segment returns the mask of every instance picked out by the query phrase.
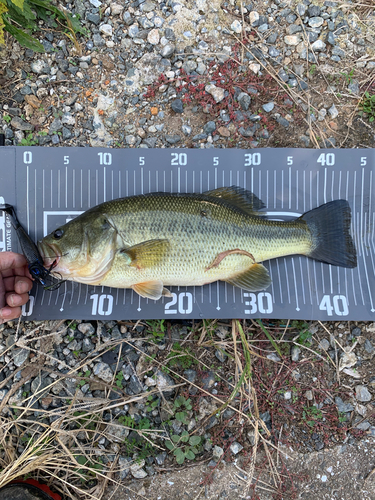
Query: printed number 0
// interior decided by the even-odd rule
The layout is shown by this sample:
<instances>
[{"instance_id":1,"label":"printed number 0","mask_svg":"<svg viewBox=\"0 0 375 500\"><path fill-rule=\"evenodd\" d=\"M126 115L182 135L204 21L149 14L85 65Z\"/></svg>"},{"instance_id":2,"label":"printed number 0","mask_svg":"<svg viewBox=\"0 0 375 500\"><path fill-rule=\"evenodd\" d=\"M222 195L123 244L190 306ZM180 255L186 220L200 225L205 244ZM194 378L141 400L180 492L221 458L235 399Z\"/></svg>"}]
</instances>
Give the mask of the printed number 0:
<instances>
[{"instance_id":1,"label":"printed number 0","mask_svg":"<svg viewBox=\"0 0 375 500\"><path fill-rule=\"evenodd\" d=\"M177 314L178 311L181 314L190 314L193 309L193 295L189 292L184 292L177 294L172 292L172 300L165 305L165 314ZM177 305L178 309L171 309L171 307Z\"/></svg>"},{"instance_id":2,"label":"printed number 0","mask_svg":"<svg viewBox=\"0 0 375 500\"><path fill-rule=\"evenodd\" d=\"M23 305L22 308L22 315L27 317L32 315L33 311L34 304L35 300L35 297L30 295L29 298L29 302ZM26 309L27 306L27 311Z\"/></svg>"}]
</instances>

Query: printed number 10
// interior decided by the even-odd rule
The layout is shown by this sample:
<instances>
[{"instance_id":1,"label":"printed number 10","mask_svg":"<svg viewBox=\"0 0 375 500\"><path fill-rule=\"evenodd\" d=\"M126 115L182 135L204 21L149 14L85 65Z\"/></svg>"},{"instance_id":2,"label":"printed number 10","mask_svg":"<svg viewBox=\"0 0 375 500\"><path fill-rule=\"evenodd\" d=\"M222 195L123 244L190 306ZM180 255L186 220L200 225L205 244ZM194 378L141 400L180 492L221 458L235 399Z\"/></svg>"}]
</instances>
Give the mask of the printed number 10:
<instances>
[{"instance_id":1,"label":"printed number 10","mask_svg":"<svg viewBox=\"0 0 375 500\"><path fill-rule=\"evenodd\" d=\"M92 315L95 316L98 314L101 315L109 315L112 313L113 305L113 296L109 295L103 294L99 296L98 294L94 294L89 297L93 300L92 311Z\"/></svg>"}]
</instances>

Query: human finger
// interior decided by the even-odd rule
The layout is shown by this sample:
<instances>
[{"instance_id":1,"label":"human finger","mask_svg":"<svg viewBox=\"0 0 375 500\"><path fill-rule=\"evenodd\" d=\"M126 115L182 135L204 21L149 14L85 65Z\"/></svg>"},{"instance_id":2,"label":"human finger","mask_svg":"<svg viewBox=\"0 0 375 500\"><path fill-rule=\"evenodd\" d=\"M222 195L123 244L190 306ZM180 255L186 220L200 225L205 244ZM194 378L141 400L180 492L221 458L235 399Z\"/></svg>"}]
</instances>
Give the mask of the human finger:
<instances>
[{"instance_id":1,"label":"human finger","mask_svg":"<svg viewBox=\"0 0 375 500\"><path fill-rule=\"evenodd\" d=\"M21 306L27 303L29 299L29 297L28 293L18 294L11 292L13 293L7 293L6 296L6 304L12 308L16 307Z\"/></svg>"},{"instance_id":2,"label":"human finger","mask_svg":"<svg viewBox=\"0 0 375 500\"><path fill-rule=\"evenodd\" d=\"M24 256L20 254L12 252L1 252L0 255L0 272L5 271L9 269L20 268L22 268L27 265L27 262Z\"/></svg>"},{"instance_id":3,"label":"human finger","mask_svg":"<svg viewBox=\"0 0 375 500\"><path fill-rule=\"evenodd\" d=\"M0 323L3 323L10 320L18 318L21 314L22 310L21 311L21 307L12 307L6 306L1 309L0 310Z\"/></svg>"},{"instance_id":4,"label":"human finger","mask_svg":"<svg viewBox=\"0 0 375 500\"><path fill-rule=\"evenodd\" d=\"M25 276L16 276L14 279L14 291L18 294L23 294L29 292L32 288L33 284L32 280Z\"/></svg>"},{"instance_id":5,"label":"human finger","mask_svg":"<svg viewBox=\"0 0 375 500\"><path fill-rule=\"evenodd\" d=\"M30 278L31 278L29 271L27 266L20 266L22 267L18 267L6 269L1 271L3 277L20 276L26 276ZM1 258L1 254L0 252L0 256Z\"/></svg>"}]
</instances>

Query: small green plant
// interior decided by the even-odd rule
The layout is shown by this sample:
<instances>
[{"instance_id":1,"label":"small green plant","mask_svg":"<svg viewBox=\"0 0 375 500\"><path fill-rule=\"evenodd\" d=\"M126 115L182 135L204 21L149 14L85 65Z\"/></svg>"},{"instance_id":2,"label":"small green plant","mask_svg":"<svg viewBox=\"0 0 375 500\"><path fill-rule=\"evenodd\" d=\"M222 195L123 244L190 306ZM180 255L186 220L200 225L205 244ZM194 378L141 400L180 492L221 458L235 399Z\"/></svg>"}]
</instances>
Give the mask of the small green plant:
<instances>
[{"instance_id":1,"label":"small green plant","mask_svg":"<svg viewBox=\"0 0 375 500\"><path fill-rule=\"evenodd\" d=\"M115 380L116 386L120 388L122 387L122 383L124 378L123 372L121 371L116 375Z\"/></svg>"},{"instance_id":2,"label":"small green plant","mask_svg":"<svg viewBox=\"0 0 375 500\"><path fill-rule=\"evenodd\" d=\"M86 467L83 469L79 469L75 471L81 475L81 481L84 482L87 478L91 476L95 476L95 471L101 472L103 469L102 460L99 456L96 460L96 462L92 462L88 460L85 456L79 455L74 457L78 464Z\"/></svg>"},{"instance_id":3,"label":"small green plant","mask_svg":"<svg viewBox=\"0 0 375 500\"><path fill-rule=\"evenodd\" d=\"M150 394L147 399L146 409L150 412L154 410L159 404L159 398L158 398L154 400L154 396Z\"/></svg>"},{"instance_id":4,"label":"small green plant","mask_svg":"<svg viewBox=\"0 0 375 500\"><path fill-rule=\"evenodd\" d=\"M371 95L367 90L364 95L364 96L359 104L359 106L361 109L360 113L361 117L365 112L367 114L369 121L370 122L374 122L375 118L375 94Z\"/></svg>"},{"instance_id":5,"label":"small green plant","mask_svg":"<svg viewBox=\"0 0 375 500\"><path fill-rule=\"evenodd\" d=\"M197 363L197 362L190 348L181 346L177 341L173 345L171 350L166 359L165 365L171 368L178 366L185 370L190 368L193 364ZM168 371L164 367L163 370Z\"/></svg>"},{"instance_id":6,"label":"small green plant","mask_svg":"<svg viewBox=\"0 0 375 500\"><path fill-rule=\"evenodd\" d=\"M338 412L339 416L338 414L338 419L340 423L343 423L347 421L347 419L346 414L342 412Z\"/></svg>"},{"instance_id":7,"label":"small green plant","mask_svg":"<svg viewBox=\"0 0 375 500\"><path fill-rule=\"evenodd\" d=\"M308 425L311 427L315 426L317 420L321 420L323 416L322 411L317 408L314 406L310 407L304 407L303 413L302 414L302 418L306 423Z\"/></svg>"},{"instance_id":8,"label":"small green plant","mask_svg":"<svg viewBox=\"0 0 375 500\"><path fill-rule=\"evenodd\" d=\"M135 422L133 418L129 415L120 415L118 419L119 423L125 426L133 429L135 425Z\"/></svg>"},{"instance_id":9,"label":"small green plant","mask_svg":"<svg viewBox=\"0 0 375 500\"><path fill-rule=\"evenodd\" d=\"M313 75L316 71L317 66L316 64L312 64L310 67L309 71L310 75Z\"/></svg>"},{"instance_id":10,"label":"small green plant","mask_svg":"<svg viewBox=\"0 0 375 500\"><path fill-rule=\"evenodd\" d=\"M78 44L75 34L79 32L84 34L85 30L81 25L77 16L71 16L66 9L62 10L55 6L52 2L45 0L0 0L0 46L5 44L4 34L5 30L23 46L36 52L45 52L44 46L35 38L29 33L39 30L39 24L42 20L49 29L55 29L62 25L66 35L72 40L75 45Z\"/></svg>"},{"instance_id":11,"label":"small green plant","mask_svg":"<svg viewBox=\"0 0 375 500\"><path fill-rule=\"evenodd\" d=\"M297 329L299 333L298 340L297 338L297 343L304 346L309 346L311 343L312 334L309 330L309 326L306 322L296 320L298 321L292 321L291 326L291 328Z\"/></svg>"},{"instance_id":12,"label":"small green plant","mask_svg":"<svg viewBox=\"0 0 375 500\"><path fill-rule=\"evenodd\" d=\"M149 328L147 332L152 334L155 339L160 339L164 338L166 327L164 323L165 321L164 319L162 320L151 320L146 322L149 327Z\"/></svg>"},{"instance_id":13,"label":"small green plant","mask_svg":"<svg viewBox=\"0 0 375 500\"><path fill-rule=\"evenodd\" d=\"M185 459L194 460L198 452L197 446L201 443L201 437L197 436L193 436L189 437L189 433L187 431L183 431L181 436L176 435L172 435L170 440L165 441L165 446L171 451L172 451L176 459L176 462L180 465L184 463Z\"/></svg>"},{"instance_id":14,"label":"small green plant","mask_svg":"<svg viewBox=\"0 0 375 500\"><path fill-rule=\"evenodd\" d=\"M188 416L187 411L192 409L191 401L190 399L186 400L184 396L178 396L174 402L174 410L180 409L179 410L181 411L176 411L175 415L174 415L176 419L177 420L186 425L187 425L187 418Z\"/></svg>"},{"instance_id":15,"label":"small green plant","mask_svg":"<svg viewBox=\"0 0 375 500\"><path fill-rule=\"evenodd\" d=\"M18 145L23 146L33 146L37 144L37 142L34 138L33 134L31 133L24 138L20 141Z\"/></svg>"},{"instance_id":16,"label":"small green plant","mask_svg":"<svg viewBox=\"0 0 375 500\"><path fill-rule=\"evenodd\" d=\"M341 72L340 73L346 80L346 81L348 85L351 84L353 79L352 78L354 74L354 67L349 73Z\"/></svg>"},{"instance_id":17,"label":"small green plant","mask_svg":"<svg viewBox=\"0 0 375 500\"><path fill-rule=\"evenodd\" d=\"M10 123L12 119L10 115L6 114L3 115L3 119L6 123Z\"/></svg>"}]
</instances>

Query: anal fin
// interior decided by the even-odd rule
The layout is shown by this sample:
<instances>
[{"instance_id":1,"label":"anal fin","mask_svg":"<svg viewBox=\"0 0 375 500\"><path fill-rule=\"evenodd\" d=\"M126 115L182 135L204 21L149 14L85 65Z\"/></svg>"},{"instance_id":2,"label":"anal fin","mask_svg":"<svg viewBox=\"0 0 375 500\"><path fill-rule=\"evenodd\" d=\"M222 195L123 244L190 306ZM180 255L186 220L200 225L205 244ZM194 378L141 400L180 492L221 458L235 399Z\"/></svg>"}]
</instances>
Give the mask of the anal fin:
<instances>
[{"instance_id":1,"label":"anal fin","mask_svg":"<svg viewBox=\"0 0 375 500\"><path fill-rule=\"evenodd\" d=\"M271 279L269 275L268 270L261 264L253 264L249 269L242 273L236 275L230 278L225 280L228 283L245 290L254 292L266 289L271 283Z\"/></svg>"}]
</instances>

